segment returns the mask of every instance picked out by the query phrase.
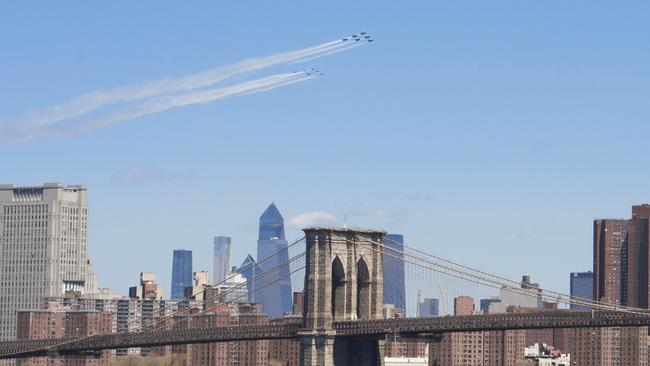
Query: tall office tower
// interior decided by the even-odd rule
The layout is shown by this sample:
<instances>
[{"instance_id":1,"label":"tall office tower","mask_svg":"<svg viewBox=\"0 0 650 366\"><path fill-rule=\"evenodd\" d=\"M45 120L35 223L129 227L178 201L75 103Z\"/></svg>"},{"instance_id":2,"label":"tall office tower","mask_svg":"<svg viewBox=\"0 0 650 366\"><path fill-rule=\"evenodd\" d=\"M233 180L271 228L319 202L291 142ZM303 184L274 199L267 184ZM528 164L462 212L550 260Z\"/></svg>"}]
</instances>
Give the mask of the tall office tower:
<instances>
[{"instance_id":1,"label":"tall office tower","mask_svg":"<svg viewBox=\"0 0 650 366\"><path fill-rule=\"evenodd\" d=\"M184 299L185 287L192 286L192 251L188 250L173 250L173 266L172 273L171 296L172 299Z\"/></svg>"},{"instance_id":2,"label":"tall office tower","mask_svg":"<svg viewBox=\"0 0 650 366\"><path fill-rule=\"evenodd\" d=\"M226 279L226 275L230 269L230 252L231 238L227 236L218 236L214 238L213 271L213 283L216 285L222 282Z\"/></svg>"},{"instance_id":3,"label":"tall office tower","mask_svg":"<svg viewBox=\"0 0 650 366\"><path fill-rule=\"evenodd\" d=\"M257 263L263 271L272 271L254 283L256 288L255 301L263 304L263 310L270 318L278 318L292 311L292 294L290 276L290 268L288 262L288 244L285 237L283 218L275 204L271 203L259 218L259 237L257 245Z\"/></svg>"},{"instance_id":4,"label":"tall office tower","mask_svg":"<svg viewBox=\"0 0 650 366\"><path fill-rule=\"evenodd\" d=\"M386 248L386 252L383 256L383 267L384 289L383 298L384 304L392 304L397 308L404 310L406 309L405 296L405 281L404 258L403 252L404 250L404 242L403 235L397 234L387 234L384 240L384 244Z\"/></svg>"},{"instance_id":5,"label":"tall office tower","mask_svg":"<svg viewBox=\"0 0 650 366\"><path fill-rule=\"evenodd\" d=\"M589 271L590 272L574 272L570 274L570 296L586 300L593 300L593 272ZM569 308L574 309L587 310L591 307L584 305L586 306L571 304Z\"/></svg>"},{"instance_id":6,"label":"tall office tower","mask_svg":"<svg viewBox=\"0 0 650 366\"><path fill-rule=\"evenodd\" d=\"M628 255L627 236L628 224L627 220L619 219L600 219L594 221L594 248L593 252L594 294L594 299L600 301L617 304L627 305L627 274Z\"/></svg>"},{"instance_id":7,"label":"tall office tower","mask_svg":"<svg viewBox=\"0 0 650 366\"><path fill-rule=\"evenodd\" d=\"M95 292L97 288L96 278L89 259L87 249L87 225L88 211L86 187L79 185L67 186L57 183L47 183L42 186L30 187L18 187L14 185L0 185L0 340L14 339L16 335L16 310L21 309L38 309L42 297L63 295L67 290L83 294Z\"/></svg>"}]
</instances>

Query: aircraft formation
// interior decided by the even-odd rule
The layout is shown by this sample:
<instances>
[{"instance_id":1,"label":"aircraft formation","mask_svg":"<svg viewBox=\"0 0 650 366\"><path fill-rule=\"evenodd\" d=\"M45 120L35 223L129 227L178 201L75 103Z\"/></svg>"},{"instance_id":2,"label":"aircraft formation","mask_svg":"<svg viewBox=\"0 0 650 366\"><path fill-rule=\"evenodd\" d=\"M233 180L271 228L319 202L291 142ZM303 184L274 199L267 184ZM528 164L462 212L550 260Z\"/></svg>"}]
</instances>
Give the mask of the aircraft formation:
<instances>
[{"instance_id":1,"label":"aircraft formation","mask_svg":"<svg viewBox=\"0 0 650 366\"><path fill-rule=\"evenodd\" d=\"M316 75L320 74L322 76L325 74L321 71L317 69L312 67L311 69L303 69L303 72L308 76L313 75L311 74ZM294 74L298 72L297 70L293 70L293 72Z\"/></svg>"},{"instance_id":2,"label":"aircraft formation","mask_svg":"<svg viewBox=\"0 0 650 366\"><path fill-rule=\"evenodd\" d=\"M342 41L346 42L349 41L361 42L360 41L374 42L374 38L373 40L371 36L367 35L367 32L364 31L357 34L353 34L350 36L342 38Z\"/></svg>"},{"instance_id":3,"label":"aircraft formation","mask_svg":"<svg viewBox=\"0 0 650 366\"><path fill-rule=\"evenodd\" d=\"M367 34L364 30L363 32L353 34L349 36L342 38L342 42L350 42L350 44L357 42L365 41L370 43L374 41L371 36ZM317 69L313 67L309 69L303 69L302 71L306 76L319 75L323 77L324 73ZM293 70L293 74L301 72L299 70ZM343 46L345 50L345 48L347 47Z\"/></svg>"}]
</instances>

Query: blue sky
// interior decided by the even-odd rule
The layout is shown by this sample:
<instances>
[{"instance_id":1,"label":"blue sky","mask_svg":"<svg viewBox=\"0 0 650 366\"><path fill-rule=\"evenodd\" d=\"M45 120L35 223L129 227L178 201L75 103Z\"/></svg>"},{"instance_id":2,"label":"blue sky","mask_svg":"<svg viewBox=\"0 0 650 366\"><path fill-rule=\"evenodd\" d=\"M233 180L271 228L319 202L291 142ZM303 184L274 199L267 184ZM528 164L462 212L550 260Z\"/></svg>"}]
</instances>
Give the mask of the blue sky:
<instances>
[{"instance_id":1,"label":"blue sky","mask_svg":"<svg viewBox=\"0 0 650 366\"><path fill-rule=\"evenodd\" d=\"M20 145L0 145L0 182L32 185L52 181L88 185L90 201L90 251L103 285L125 292L142 271L154 271L168 292L173 248L193 249L196 269L209 269L213 235L232 235L234 263L238 265L247 253L255 253L257 216L274 200L288 221L299 214L320 212L335 216L340 224L346 208L350 225L374 227L404 234L407 245L514 278L526 272L542 285L568 291L568 273L592 268L592 220L596 217L628 217L631 204L647 202L650 172L647 168L648 98L650 94L650 6L649 2L559 1L525 1L329 2L325 3L265 2L194 2L183 4L147 1L98 3L78 2L30 4L18 2L0 4L0 124L91 91L190 74L243 59L303 48L366 29L377 39L373 44L308 62L304 66L321 68L327 76L262 93L177 109L63 139L42 139ZM246 76L252 79L294 68L287 64ZM287 229L289 238L300 237L294 226Z\"/></svg>"}]
</instances>

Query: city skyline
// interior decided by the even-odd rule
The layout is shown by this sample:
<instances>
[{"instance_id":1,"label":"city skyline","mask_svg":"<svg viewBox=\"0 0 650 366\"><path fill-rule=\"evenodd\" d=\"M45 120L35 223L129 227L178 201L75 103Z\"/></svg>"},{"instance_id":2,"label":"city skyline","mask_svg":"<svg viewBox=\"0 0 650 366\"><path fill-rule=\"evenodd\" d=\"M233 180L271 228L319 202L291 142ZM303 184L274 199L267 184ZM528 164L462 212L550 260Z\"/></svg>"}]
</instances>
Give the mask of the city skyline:
<instances>
[{"instance_id":1,"label":"city skyline","mask_svg":"<svg viewBox=\"0 0 650 366\"><path fill-rule=\"evenodd\" d=\"M124 291L140 270L156 272L163 287L170 286L169 253L180 244L196 251L196 268L211 269L211 237L226 232L238 244L231 253L237 264L255 249L257 211L270 200L280 204L287 220L287 239L300 238L300 223L316 218L342 226L345 211L349 226L372 227L405 234L409 245L467 263L480 263L495 252L502 253L483 267L513 279L530 272L543 284L568 292L567 273L590 269L592 260L580 254L592 249L592 220L596 217L627 217L630 205L650 201L647 190L650 174L643 169L648 123L649 53L646 46L648 2L633 1L623 4L554 1L532 4L510 1L471 4L429 2L413 4L361 2L320 4L318 11L303 5L223 3L173 8L150 3L126 4L43 4L35 9L24 3L3 4L0 14L0 39L5 47L1 64L0 130L30 114L96 90L106 90L168 78L173 79L244 60L308 47L337 39L353 32L368 31L376 39L372 44L296 65L282 65L249 76L253 79L316 67L326 76L259 94L168 111L66 138L37 140L23 145L0 145L1 182L32 186L54 181L90 186L89 250L102 286ZM551 272L541 263L526 263L521 248L541 248L562 254ZM377 174L390 174L391 179L374 179ZM134 271L114 269L114 262Z\"/></svg>"},{"instance_id":2,"label":"city skyline","mask_svg":"<svg viewBox=\"0 0 650 366\"><path fill-rule=\"evenodd\" d=\"M599 246L598 242L612 239L600 239L599 232L608 232L604 225L618 225L610 230L610 234L618 235L617 240L627 246L628 240L628 225L630 228L630 235L634 235L630 242L638 247L645 245L639 241L647 240L646 238L637 236L642 234L643 227L647 227L648 216L650 216L650 204L639 204L632 206L632 219L594 219L594 250ZM284 221L274 202L272 202L262 214L259 218L259 223L258 238L265 241L270 239L274 240L284 238ZM615 289L616 296L610 295L609 301L619 302L628 296L628 292L627 288L629 283L628 274L620 270L617 272L622 273L620 280L620 288ZM255 264L252 270L250 264L256 262L254 258L248 255L238 270L243 270L242 273L252 276L263 271L259 265ZM15 185L5 185L3 187L26 192L25 194L37 194L37 189L43 189L37 186L19 187ZM399 234L386 234L387 246L394 246L403 242L403 235ZM85 193L86 186L72 185L66 186L59 183L46 183L43 187L57 188L68 187L70 190L82 188ZM174 298L174 292L177 299L182 298L179 292L181 287L184 289L185 285L192 284L190 281L174 291L174 285L170 286L170 293L169 298ZM174 250L174 267L176 267L176 259L177 255L190 253L189 262L191 266L193 262L191 256L192 250ZM574 294L573 287L573 281L574 275L592 275L591 271L587 272L571 273L570 289L567 293ZM636 277L642 278L649 269L644 269L637 266L639 273L635 273ZM217 236L214 241L226 239L229 245L231 237ZM120 288L115 289L109 289L123 294L129 291ZM256 299L253 291L248 299L251 301L260 301L260 299ZM420 306L413 302L408 308L414 308ZM623 266L627 266L627 262L616 261ZM389 260L389 267L384 269L390 271L391 264ZM93 272L92 277L96 278L97 274ZM584 288L586 282L579 285ZM596 286L594 283L594 296L596 291ZM580 289L579 292L584 293L585 289ZM614 253L614 256L621 255L620 253ZM623 232L622 236L616 232ZM194 273L191 268L189 274ZM96 282L91 285L96 287ZM177 266L182 267L180 262ZM184 270L187 276L188 271ZM630 300L625 299L624 303ZM183 263L188 261L182 260ZM76 288L70 287L71 290ZM216 280L213 284L217 284ZM248 286L250 288L252 284Z\"/></svg>"}]
</instances>

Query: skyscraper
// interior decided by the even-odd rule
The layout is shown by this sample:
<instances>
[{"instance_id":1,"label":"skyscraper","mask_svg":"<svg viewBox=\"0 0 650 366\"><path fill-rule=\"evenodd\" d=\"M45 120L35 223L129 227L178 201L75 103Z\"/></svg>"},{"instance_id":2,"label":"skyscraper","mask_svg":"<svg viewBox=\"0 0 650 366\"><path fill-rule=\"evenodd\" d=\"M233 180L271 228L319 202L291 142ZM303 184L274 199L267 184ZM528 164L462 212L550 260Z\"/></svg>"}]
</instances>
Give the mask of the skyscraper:
<instances>
[{"instance_id":1,"label":"skyscraper","mask_svg":"<svg viewBox=\"0 0 650 366\"><path fill-rule=\"evenodd\" d=\"M627 251L627 234L628 224L627 220L621 219L600 219L594 221L594 249L593 253L594 259L594 299L611 303L625 305L627 304L627 266L628 262Z\"/></svg>"},{"instance_id":2,"label":"skyscraper","mask_svg":"<svg viewBox=\"0 0 650 366\"><path fill-rule=\"evenodd\" d=\"M645 204L632 206L632 217L628 225L628 301L626 305L643 308L650 308L649 294L650 288L650 265L649 261L650 255L650 205Z\"/></svg>"},{"instance_id":3,"label":"skyscraper","mask_svg":"<svg viewBox=\"0 0 650 366\"><path fill-rule=\"evenodd\" d=\"M0 340L14 339L16 335L16 310L38 308L44 296L61 296L67 291L74 291L83 294L96 292L97 288L96 277L89 260L87 248L87 230L88 210L86 186L77 185L66 186L58 183L47 183L42 186L28 187L19 187L12 185L0 185Z\"/></svg>"},{"instance_id":4,"label":"skyscraper","mask_svg":"<svg viewBox=\"0 0 650 366\"><path fill-rule=\"evenodd\" d=\"M230 269L230 252L231 238L227 236L218 236L214 238L213 271L213 282L215 285L221 283L226 279L226 275Z\"/></svg>"},{"instance_id":5,"label":"skyscraper","mask_svg":"<svg viewBox=\"0 0 650 366\"><path fill-rule=\"evenodd\" d=\"M574 272L570 274L570 296L582 299L589 300L593 300L593 272L589 271L590 272ZM577 309L586 310L591 308L588 306L584 306L572 304L570 306L571 309Z\"/></svg>"},{"instance_id":6,"label":"skyscraper","mask_svg":"<svg viewBox=\"0 0 650 366\"><path fill-rule=\"evenodd\" d=\"M594 299L606 301L634 307L649 308L650 270L649 256L650 238L650 205L645 204L632 206L632 219L599 219L594 221L594 280L593 285Z\"/></svg>"},{"instance_id":7,"label":"skyscraper","mask_svg":"<svg viewBox=\"0 0 650 366\"><path fill-rule=\"evenodd\" d=\"M397 308L404 310L406 305L405 300L405 281L404 258L403 252L404 248L404 242L403 235L399 234L387 234L384 239L384 244L386 248L386 252L383 256L383 267L384 289L383 298L384 304L392 304Z\"/></svg>"},{"instance_id":8,"label":"skyscraper","mask_svg":"<svg viewBox=\"0 0 650 366\"><path fill-rule=\"evenodd\" d=\"M255 277L263 272L261 268L257 264L254 258L249 254L245 259L237 270L246 280L246 283L248 295L248 302L259 302L256 300L255 285Z\"/></svg>"},{"instance_id":9,"label":"skyscraper","mask_svg":"<svg viewBox=\"0 0 650 366\"><path fill-rule=\"evenodd\" d=\"M172 299L184 299L185 287L192 286L192 251L188 250L173 250L173 266L172 273L171 296Z\"/></svg>"},{"instance_id":10,"label":"skyscraper","mask_svg":"<svg viewBox=\"0 0 650 366\"><path fill-rule=\"evenodd\" d=\"M290 278L290 268L288 262L288 244L285 237L283 218L275 204L271 203L259 218L259 236L257 246L257 263L263 271L273 270L267 275L255 282L255 302L262 303L264 312L271 318L279 318L292 310L292 294Z\"/></svg>"}]
</instances>

